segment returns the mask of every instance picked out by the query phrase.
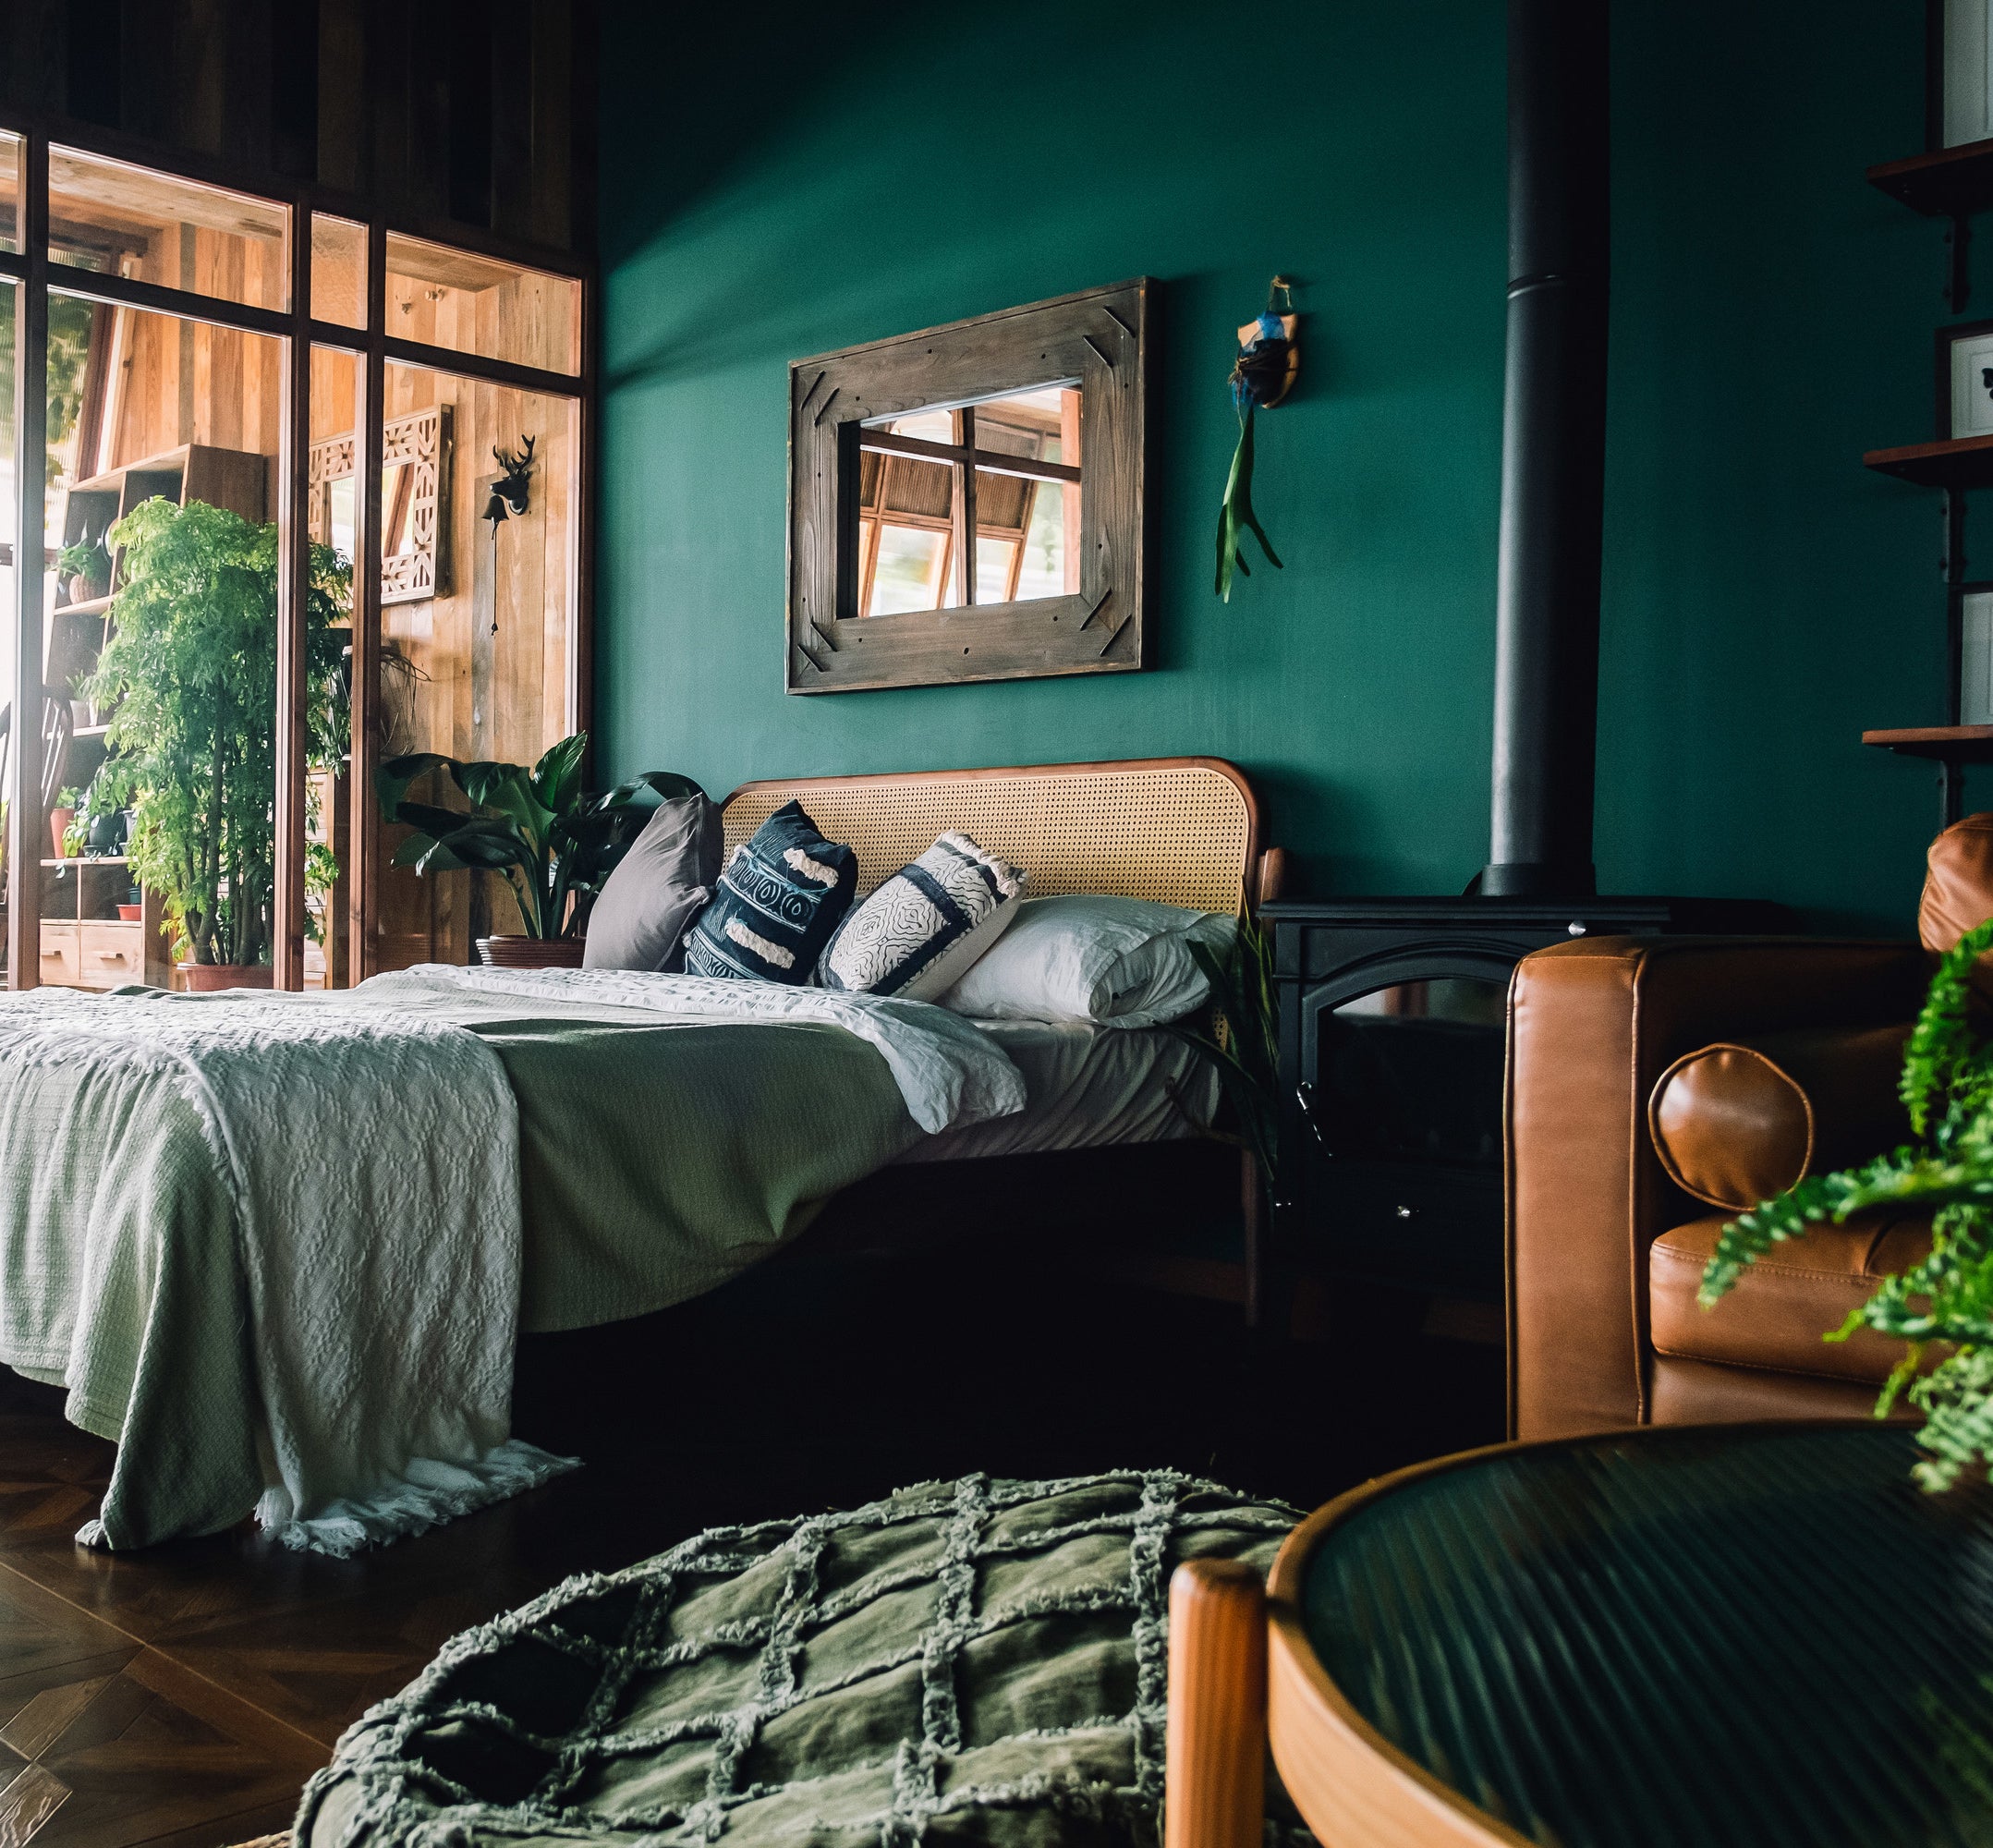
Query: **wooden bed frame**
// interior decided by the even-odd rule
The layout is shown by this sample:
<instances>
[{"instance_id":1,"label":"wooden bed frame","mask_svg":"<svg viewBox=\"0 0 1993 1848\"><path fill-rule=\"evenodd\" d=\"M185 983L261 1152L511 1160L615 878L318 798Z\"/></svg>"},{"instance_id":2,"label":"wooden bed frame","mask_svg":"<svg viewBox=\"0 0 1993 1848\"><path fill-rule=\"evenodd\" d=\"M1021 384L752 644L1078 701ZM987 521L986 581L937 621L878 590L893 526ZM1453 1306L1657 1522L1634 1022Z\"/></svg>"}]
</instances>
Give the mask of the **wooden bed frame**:
<instances>
[{"instance_id":1,"label":"wooden bed frame","mask_svg":"<svg viewBox=\"0 0 1993 1848\"><path fill-rule=\"evenodd\" d=\"M751 782L735 790L722 806L727 855L785 802L798 800L827 838L851 845L858 854L862 894L916 858L943 832L956 830L1029 872L1028 896L1104 892L1237 917L1279 895L1287 866L1283 850L1264 847L1258 802L1243 772L1223 759L1182 757ZM920 1169L893 1165L844 1191L799 1244L816 1253L872 1247L879 1225L928 1223L908 1196L936 1183ZM1131 1166L1156 1166L1153 1144L1001 1158L1007 1198L1031 1197L1027 1169L1069 1204L1088 1196L1106 1204L1133 1198ZM1245 1231L1246 1310L1248 1324L1259 1327L1268 1310L1268 1236L1262 1193L1250 1154L1241 1154L1238 1185Z\"/></svg>"}]
</instances>

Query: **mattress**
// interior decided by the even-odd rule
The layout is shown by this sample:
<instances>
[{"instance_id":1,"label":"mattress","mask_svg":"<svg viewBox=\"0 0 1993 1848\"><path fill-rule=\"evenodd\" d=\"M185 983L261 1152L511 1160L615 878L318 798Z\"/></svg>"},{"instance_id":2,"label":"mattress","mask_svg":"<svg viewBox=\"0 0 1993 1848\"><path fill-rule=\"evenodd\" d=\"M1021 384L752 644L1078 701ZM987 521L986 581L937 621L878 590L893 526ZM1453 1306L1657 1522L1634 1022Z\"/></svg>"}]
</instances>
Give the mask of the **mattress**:
<instances>
[{"instance_id":1,"label":"mattress","mask_svg":"<svg viewBox=\"0 0 1993 1848\"><path fill-rule=\"evenodd\" d=\"M1174 1036L1160 1030L1118 1028L1087 1022L978 1021L974 1023L1003 1051L1025 1076L1028 1100L1023 1112L926 1137L893 1159L907 1163L1084 1149L1173 1139L1197 1134L1210 1125L1220 1094L1217 1075L1210 1063Z\"/></svg>"}]
</instances>

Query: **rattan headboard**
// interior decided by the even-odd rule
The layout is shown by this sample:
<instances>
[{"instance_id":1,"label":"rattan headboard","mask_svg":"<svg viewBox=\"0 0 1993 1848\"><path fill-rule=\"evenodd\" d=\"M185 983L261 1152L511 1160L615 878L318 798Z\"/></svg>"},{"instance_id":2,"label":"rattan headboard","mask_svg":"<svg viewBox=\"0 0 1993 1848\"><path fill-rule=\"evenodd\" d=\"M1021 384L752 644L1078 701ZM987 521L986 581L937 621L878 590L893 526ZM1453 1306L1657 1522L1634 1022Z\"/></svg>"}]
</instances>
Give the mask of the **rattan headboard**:
<instances>
[{"instance_id":1,"label":"rattan headboard","mask_svg":"<svg viewBox=\"0 0 1993 1848\"><path fill-rule=\"evenodd\" d=\"M1091 891L1134 896L1227 915L1236 914L1256 873L1257 805L1244 775L1227 761L1209 758L1178 758L747 783L723 804L725 847L728 855L781 805L797 799L828 839L851 844L858 854L861 893L871 889L930 847L939 833L954 829L1027 871L1031 896Z\"/></svg>"}]
</instances>

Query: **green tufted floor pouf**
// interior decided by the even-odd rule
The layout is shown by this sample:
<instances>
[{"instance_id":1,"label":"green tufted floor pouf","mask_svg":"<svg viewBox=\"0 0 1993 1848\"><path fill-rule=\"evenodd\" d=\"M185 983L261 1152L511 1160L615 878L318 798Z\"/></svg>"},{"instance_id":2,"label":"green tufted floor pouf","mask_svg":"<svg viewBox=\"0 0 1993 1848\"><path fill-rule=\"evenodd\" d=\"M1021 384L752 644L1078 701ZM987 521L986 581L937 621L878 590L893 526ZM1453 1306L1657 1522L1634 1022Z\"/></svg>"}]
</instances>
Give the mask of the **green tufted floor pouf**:
<instances>
[{"instance_id":1,"label":"green tufted floor pouf","mask_svg":"<svg viewBox=\"0 0 1993 1848\"><path fill-rule=\"evenodd\" d=\"M412 1685L358 1721L304 1792L297 1848L469 1848L468 1844L605 1838L683 1845L723 1839L738 1848L987 1843L1010 1848L1155 1841L1163 1781L1167 1584L1177 1562L1199 1555L1270 1561L1298 1514L1166 1470L1021 1484L977 1477L908 1489L855 1512L710 1531L625 1573L573 1578L529 1605L453 1640Z\"/></svg>"}]
</instances>

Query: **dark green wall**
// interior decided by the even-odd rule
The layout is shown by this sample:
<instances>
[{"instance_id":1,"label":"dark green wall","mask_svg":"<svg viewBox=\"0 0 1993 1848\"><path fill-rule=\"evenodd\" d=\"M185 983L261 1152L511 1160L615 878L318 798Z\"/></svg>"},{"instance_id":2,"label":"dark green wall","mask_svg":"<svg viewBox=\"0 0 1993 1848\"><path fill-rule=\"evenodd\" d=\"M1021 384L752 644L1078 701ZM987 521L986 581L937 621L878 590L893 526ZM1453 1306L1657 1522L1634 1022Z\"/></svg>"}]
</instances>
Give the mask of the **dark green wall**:
<instances>
[{"instance_id":1,"label":"dark green wall","mask_svg":"<svg viewBox=\"0 0 1993 1848\"><path fill-rule=\"evenodd\" d=\"M603 37L604 451L597 723L611 771L678 767L719 793L751 776L1198 752L1232 757L1250 772L1314 891L1455 891L1485 860L1505 264L1503 8L1495 0L1306 6L1258 40L1236 6L1021 0L1001 10L876 6L861 16L744 11L712 43L687 37L674 9L612 5ZM1936 806L1927 772L1862 750L1859 729L1943 715L1936 500L1866 474L1861 450L1927 433L1929 328L1941 314L1939 233L1865 186L1863 166L1921 146L1922 24L1908 6L1622 2L1616 10L1615 268L1598 864L1609 889L1773 895L1836 927L1905 929ZM792 358L1146 273L1161 279L1153 669L1146 674L810 698L783 693L785 364ZM1258 571L1221 606L1209 585L1215 507L1235 432L1224 389L1235 325L1258 310L1275 269L1305 280L1304 388L1260 425L1258 508L1288 568Z\"/></svg>"}]
</instances>

